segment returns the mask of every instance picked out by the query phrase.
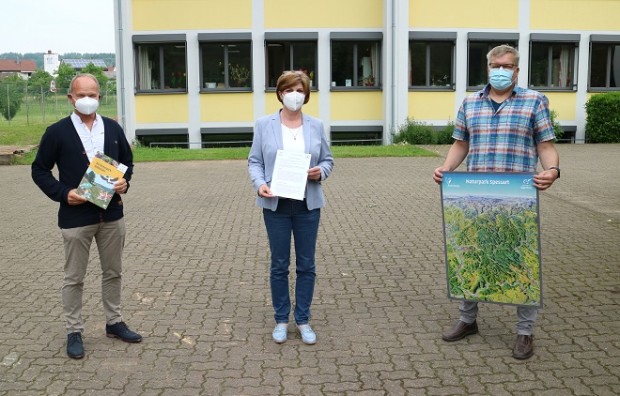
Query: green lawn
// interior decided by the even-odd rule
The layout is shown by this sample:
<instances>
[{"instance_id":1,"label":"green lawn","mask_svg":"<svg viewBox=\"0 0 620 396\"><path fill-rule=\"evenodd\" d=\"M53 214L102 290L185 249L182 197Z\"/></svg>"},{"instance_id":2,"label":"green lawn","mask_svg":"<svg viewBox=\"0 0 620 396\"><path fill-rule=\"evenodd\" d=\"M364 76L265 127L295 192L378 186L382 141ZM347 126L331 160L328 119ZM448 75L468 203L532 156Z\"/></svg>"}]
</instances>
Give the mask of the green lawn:
<instances>
[{"instance_id":1,"label":"green lawn","mask_svg":"<svg viewBox=\"0 0 620 396\"><path fill-rule=\"evenodd\" d=\"M222 160L247 159L250 147L230 148L218 148L196 149L191 150L178 148L156 148L136 147L134 150L135 162L167 161L208 160ZM334 157L338 158L351 157L399 157L422 156L436 156L436 154L413 145L391 145L389 146L333 146L332 150Z\"/></svg>"},{"instance_id":2,"label":"green lawn","mask_svg":"<svg viewBox=\"0 0 620 396\"><path fill-rule=\"evenodd\" d=\"M248 156L250 147L232 148L185 149L175 148L156 148L136 147L133 149L135 162L195 161L202 160L246 160ZM437 154L413 145L391 145L389 146L333 146L332 151L335 158L393 157L422 157L437 156ZM28 165L32 163L36 154L36 149L21 156L15 156L13 160L14 164Z\"/></svg>"},{"instance_id":3,"label":"green lawn","mask_svg":"<svg viewBox=\"0 0 620 396\"><path fill-rule=\"evenodd\" d=\"M26 146L37 145L47 126L60 119L70 114L73 110L72 106L65 95L56 94L48 96L44 101L34 97L28 97L21 106L18 113L11 121L7 121L4 117L0 116L0 145L9 145ZM100 114L114 118L117 113L115 96L111 96L102 98L99 110Z\"/></svg>"},{"instance_id":4,"label":"green lawn","mask_svg":"<svg viewBox=\"0 0 620 396\"><path fill-rule=\"evenodd\" d=\"M23 104L18 114L9 122L0 116L0 145L6 145L27 147L37 145L47 126L70 113L73 109L64 95L56 95L47 98L44 102L31 98ZM249 147L194 149L134 147L135 162L172 161L205 160L244 160L248 158ZM436 156L436 154L413 145L364 146L333 146L332 150L335 158L354 157L399 157L422 156ZM102 115L114 118L117 114L115 97L102 99L99 111ZM31 151L22 156L14 156L14 164L31 164L37 151Z\"/></svg>"}]
</instances>

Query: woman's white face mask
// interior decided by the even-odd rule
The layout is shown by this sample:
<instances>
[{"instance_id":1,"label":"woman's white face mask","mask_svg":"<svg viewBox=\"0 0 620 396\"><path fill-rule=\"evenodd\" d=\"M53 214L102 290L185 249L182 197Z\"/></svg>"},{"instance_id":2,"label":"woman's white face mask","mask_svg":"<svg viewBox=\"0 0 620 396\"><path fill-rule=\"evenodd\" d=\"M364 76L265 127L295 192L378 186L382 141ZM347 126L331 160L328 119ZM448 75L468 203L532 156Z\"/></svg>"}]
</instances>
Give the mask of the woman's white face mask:
<instances>
[{"instance_id":1,"label":"woman's white face mask","mask_svg":"<svg viewBox=\"0 0 620 396\"><path fill-rule=\"evenodd\" d=\"M289 110L294 112L298 110L304 105L305 95L299 92L295 91L294 92L290 92L283 95L283 105Z\"/></svg>"}]
</instances>

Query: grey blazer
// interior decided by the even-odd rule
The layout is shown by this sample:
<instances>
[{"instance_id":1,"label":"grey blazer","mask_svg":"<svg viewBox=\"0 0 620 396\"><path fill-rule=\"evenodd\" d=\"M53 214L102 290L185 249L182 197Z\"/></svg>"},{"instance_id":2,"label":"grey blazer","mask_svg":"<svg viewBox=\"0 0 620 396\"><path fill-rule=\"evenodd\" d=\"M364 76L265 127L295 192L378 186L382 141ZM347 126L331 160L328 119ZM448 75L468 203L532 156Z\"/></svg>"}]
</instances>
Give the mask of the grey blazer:
<instances>
[{"instance_id":1,"label":"grey blazer","mask_svg":"<svg viewBox=\"0 0 620 396\"><path fill-rule=\"evenodd\" d=\"M277 150L283 148L280 112L259 118L255 123L252 146L248 158L248 170L255 192L263 184L270 185L272 177ZM325 200L321 184L330 174L334 165L334 160L325 135L322 121L316 118L302 114L303 133L305 145L305 152L311 154L310 167L320 166L321 170L321 177L320 181L308 181L306 188L306 200L307 208L311 210L325 206ZM258 196L255 203L260 207L276 211L278 203L278 197L266 198Z\"/></svg>"}]
</instances>

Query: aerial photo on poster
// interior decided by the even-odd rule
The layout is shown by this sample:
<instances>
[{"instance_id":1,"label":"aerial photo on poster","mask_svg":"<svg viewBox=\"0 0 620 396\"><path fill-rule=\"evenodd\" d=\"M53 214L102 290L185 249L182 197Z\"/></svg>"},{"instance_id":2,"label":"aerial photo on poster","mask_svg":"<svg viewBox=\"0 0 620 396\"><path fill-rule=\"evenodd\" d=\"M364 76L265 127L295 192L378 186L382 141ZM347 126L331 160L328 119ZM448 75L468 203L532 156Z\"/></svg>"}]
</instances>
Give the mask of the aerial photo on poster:
<instances>
[{"instance_id":1,"label":"aerial photo on poster","mask_svg":"<svg viewBox=\"0 0 620 396\"><path fill-rule=\"evenodd\" d=\"M538 205L538 190L532 185L532 173L490 173L446 172L443 177L441 192L448 292L450 299L542 307L542 282L540 244L540 229Z\"/></svg>"}]
</instances>

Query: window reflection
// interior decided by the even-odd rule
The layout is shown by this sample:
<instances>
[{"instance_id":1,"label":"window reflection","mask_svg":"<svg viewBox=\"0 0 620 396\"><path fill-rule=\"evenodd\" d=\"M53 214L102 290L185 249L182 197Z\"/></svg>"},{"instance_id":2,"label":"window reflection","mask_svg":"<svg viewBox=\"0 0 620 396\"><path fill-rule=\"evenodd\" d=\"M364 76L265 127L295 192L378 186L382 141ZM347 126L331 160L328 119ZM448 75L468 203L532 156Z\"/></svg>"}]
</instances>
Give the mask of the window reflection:
<instances>
[{"instance_id":1,"label":"window reflection","mask_svg":"<svg viewBox=\"0 0 620 396\"><path fill-rule=\"evenodd\" d=\"M138 44L136 53L137 55L137 90L187 90L186 53L186 48L185 43L150 43L148 44Z\"/></svg>"},{"instance_id":2,"label":"window reflection","mask_svg":"<svg viewBox=\"0 0 620 396\"><path fill-rule=\"evenodd\" d=\"M337 87L380 87L380 43L373 41L340 41L334 40L332 43L332 86Z\"/></svg>"},{"instance_id":3,"label":"window reflection","mask_svg":"<svg viewBox=\"0 0 620 396\"><path fill-rule=\"evenodd\" d=\"M251 42L229 42L225 43L219 42L209 42L207 43L201 43L202 65L202 87L205 89L233 89L237 88L246 89L251 89L252 85L251 48Z\"/></svg>"},{"instance_id":4,"label":"window reflection","mask_svg":"<svg viewBox=\"0 0 620 396\"><path fill-rule=\"evenodd\" d=\"M559 88L572 89L574 84L574 69L576 48L576 44L534 42L531 46L530 67L530 86L541 88Z\"/></svg>"},{"instance_id":5,"label":"window reflection","mask_svg":"<svg viewBox=\"0 0 620 396\"><path fill-rule=\"evenodd\" d=\"M316 41L266 41L267 61L267 86L273 88L276 86L277 80L284 70L300 70L305 72L311 80L311 86L315 86L317 79L317 45Z\"/></svg>"},{"instance_id":6,"label":"window reflection","mask_svg":"<svg viewBox=\"0 0 620 396\"><path fill-rule=\"evenodd\" d=\"M409 48L410 55L409 58L410 62L409 79L409 85L415 87L452 87L453 77L452 67L453 63L454 42L424 41L411 41Z\"/></svg>"},{"instance_id":7,"label":"window reflection","mask_svg":"<svg viewBox=\"0 0 620 396\"><path fill-rule=\"evenodd\" d=\"M593 88L619 88L620 76L620 44L614 43L592 43L591 47L590 62L590 77L589 86Z\"/></svg>"}]
</instances>

